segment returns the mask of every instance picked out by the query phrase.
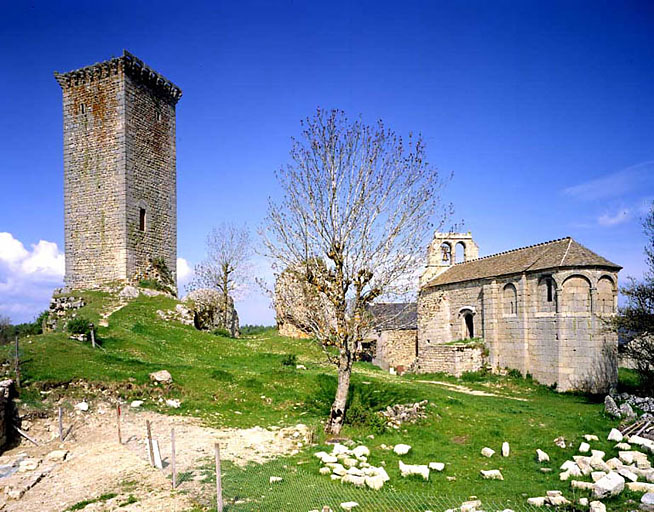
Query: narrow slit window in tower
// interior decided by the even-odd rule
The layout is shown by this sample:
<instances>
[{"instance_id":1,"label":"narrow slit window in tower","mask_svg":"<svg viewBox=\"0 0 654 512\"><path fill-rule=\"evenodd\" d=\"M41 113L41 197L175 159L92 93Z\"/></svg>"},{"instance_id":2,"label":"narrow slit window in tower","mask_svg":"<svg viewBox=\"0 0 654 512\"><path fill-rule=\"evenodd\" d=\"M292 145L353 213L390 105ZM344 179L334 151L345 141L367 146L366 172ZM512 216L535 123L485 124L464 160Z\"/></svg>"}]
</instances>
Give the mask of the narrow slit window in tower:
<instances>
[{"instance_id":1,"label":"narrow slit window in tower","mask_svg":"<svg viewBox=\"0 0 654 512\"><path fill-rule=\"evenodd\" d=\"M141 231L145 231L146 227L146 211L144 208L140 208L139 217L139 230Z\"/></svg>"}]
</instances>

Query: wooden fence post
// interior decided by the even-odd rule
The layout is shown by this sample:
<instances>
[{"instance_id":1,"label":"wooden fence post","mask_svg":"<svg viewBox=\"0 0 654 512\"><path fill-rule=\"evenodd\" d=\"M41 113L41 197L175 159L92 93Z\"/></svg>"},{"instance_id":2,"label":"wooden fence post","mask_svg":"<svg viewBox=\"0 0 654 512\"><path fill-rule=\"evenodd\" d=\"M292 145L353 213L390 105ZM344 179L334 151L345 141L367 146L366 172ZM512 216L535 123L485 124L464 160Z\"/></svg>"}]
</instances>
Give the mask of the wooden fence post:
<instances>
[{"instance_id":1,"label":"wooden fence post","mask_svg":"<svg viewBox=\"0 0 654 512\"><path fill-rule=\"evenodd\" d=\"M60 406L58 409L58 419L59 433L59 437L62 442L64 441L63 428L62 408Z\"/></svg>"},{"instance_id":2,"label":"wooden fence post","mask_svg":"<svg viewBox=\"0 0 654 512\"><path fill-rule=\"evenodd\" d=\"M176 472L175 449L175 435L174 426L171 429L171 458L172 480L172 488L175 489L177 483Z\"/></svg>"},{"instance_id":3,"label":"wooden fence post","mask_svg":"<svg viewBox=\"0 0 654 512\"><path fill-rule=\"evenodd\" d=\"M18 335L16 335L15 340L15 366L16 382L16 386L19 387L21 386L20 381L20 374L19 351L19 340Z\"/></svg>"},{"instance_id":4,"label":"wooden fence post","mask_svg":"<svg viewBox=\"0 0 654 512\"><path fill-rule=\"evenodd\" d=\"M155 465L154 460L154 453L152 440L151 431L150 421L146 419L147 439L149 451L150 462L153 467Z\"/></svg>"},{"instance_id":5,"label":"wooden fence post","mask_svg":"<svg viewBox=\"0 0 654 512\"><path fill-rule=\"evenodd\" d=\"M217 504L217 512L223 512L223 502L222 491L221 474L220 455L219 444L215 442L215 453L216 475L216 482Z\"/></svg>"},{"instance_id":6,"label":"wooden fence post","mask_svg":"<svg viewBox=\"0 0 654 512\"><path fill-rule=\"evenodd\" d=\"M95 326L91 325L90 333L92 345L93 348L96 348L95 335L94 331L94 327Z\"/></svg>"},{"instance_id":7,"label":"wooden fence post","mask_svg":"<svg viewBox=\"0 0 654 512\"><path fill-rule=\"evenodd\" d=\"M122 444L121 426L120 423L121 412L121 408L120 404L117 404L117 431L119 444L123 445Z\"/></svg>"}]
</instances>

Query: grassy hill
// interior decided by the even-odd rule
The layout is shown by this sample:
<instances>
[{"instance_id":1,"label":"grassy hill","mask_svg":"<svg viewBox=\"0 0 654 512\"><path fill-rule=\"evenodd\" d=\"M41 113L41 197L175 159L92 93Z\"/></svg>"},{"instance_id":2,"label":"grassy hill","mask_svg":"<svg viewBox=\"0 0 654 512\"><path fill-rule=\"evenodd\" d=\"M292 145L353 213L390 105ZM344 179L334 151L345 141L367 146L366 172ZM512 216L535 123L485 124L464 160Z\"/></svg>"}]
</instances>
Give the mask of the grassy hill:
<instances>
[{"instance_id":1,"label":"grassy hill","mask_svg":"<svg viewBox=\"0 0 654 512\"><path fill-rule=\"evenodd\" d=\"M234 340L161 319L156 310L173 310L177 302L169 297L138 297L110 316L108 326L97 329L102 349L69 339L65 333L50 333L25 339L21 345L25 386L24 399L39 407L43 391L51 388L56 395L69 383L80 379L129 400L150 397L143 405L165 413L197 416L213 427L284 426L303 423L315 428L317 445L295 456L243 470L228 466L225 477L226 497L257 497L259 505L233 505L227 510L310 510L328 502L334 506L353 497L363 505L358 510L405 510L393 500L408 504L406 510L425 510L426 506L448 508L473 495L504 508L522 509L527 497L544 495L547 490L559 489L570 499L588 494L571 491L568 482L559 482L558 467L575 454L584 434L597 434L601 440L592 444L593 449L605 450L608 458L616 451L604 438L615 422L604 416L602 406L582 396L556 393L521 377L470 375L461 380L443 375L392 376L366 363L356 363L353 378L353 405L359 424L347 424L342 434L371 448L371 464L385 463L391 479L381 491L360 490L333 482L317 473L320 464L311 454L324 448L321 421L326 417L336 384L334 368L327 364L321 349L310 340L285 339L272 330ZM392 431L381 430L371 413L391 404L414 402L425 399L429 400L427 419ZM428 481L400 477L398 466L399 457L379 446L406 443L414 448L402 459L404 463L423 464L434 461L447 463L444 473L432 473ZM78 312L98 324L101 312L114 308L117 299L103 292L84 292L87 306ZM167 389L149 383L148 373L163 369L170 371L175 383ZM626 492L611 503L610 510L629 510L629 499L639 500L640 496ZM480 469L501 469L505 481L482 480L479 474ZM172 409L157 401L158 397L181 399L181 408ZM540 447L551 456L550 464L537 463L535 452ZM502 441L511 443L511 457L501 458L499 454ZM565 449L557 448L552 441L562 435L573 447ZM486 445L498 452L491 460L481 456L479 450ZM269 485L268 476L278 474L286 479L282 484ZM66 393L82 393L76 386L70 386ZM491 396L469 394L471 390L483 391ZM548 474L541 471L540 467L553 468ZM295 363L305 365L306 369L296 369Z\"/></svg>"}]
</instances>

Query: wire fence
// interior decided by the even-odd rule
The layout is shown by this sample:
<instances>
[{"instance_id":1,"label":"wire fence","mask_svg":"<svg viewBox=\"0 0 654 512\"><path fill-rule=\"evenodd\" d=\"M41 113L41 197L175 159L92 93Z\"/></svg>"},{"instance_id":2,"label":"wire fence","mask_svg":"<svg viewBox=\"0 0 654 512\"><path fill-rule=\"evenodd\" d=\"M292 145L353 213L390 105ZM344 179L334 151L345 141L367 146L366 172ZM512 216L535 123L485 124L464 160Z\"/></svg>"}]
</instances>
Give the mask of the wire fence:
<instances>
[{"instance_id":1,"label":"wire fence","mask_svg":"<svg viewBox=\"0 0 654 512\"><path fill-rule=\"evenodd\" d=\"M348 510L341 505L350 502L356 502L357 506L351 509L355 512L444 512L450 510L460 511L462 503L472 500L470 496L457 497L434 493L409 491L394 488L388 483L380 491L341 483L298 467L266 464L257 469L230 467L223 472L222 483L224 506L224 512L239 512L322 511L325 506L329 507L335 512ZM501 512L507 510L518 512L529 512L543 509L527 504L527 497L519 495L512 499L476 497L482 504L476 509L488 512ZM205 506L215 507L215 496L208 494L201 500ZM206 467L208 481L213 468ZM274 480L281 477L281 481Z\"/></svg>"}]
</instances>

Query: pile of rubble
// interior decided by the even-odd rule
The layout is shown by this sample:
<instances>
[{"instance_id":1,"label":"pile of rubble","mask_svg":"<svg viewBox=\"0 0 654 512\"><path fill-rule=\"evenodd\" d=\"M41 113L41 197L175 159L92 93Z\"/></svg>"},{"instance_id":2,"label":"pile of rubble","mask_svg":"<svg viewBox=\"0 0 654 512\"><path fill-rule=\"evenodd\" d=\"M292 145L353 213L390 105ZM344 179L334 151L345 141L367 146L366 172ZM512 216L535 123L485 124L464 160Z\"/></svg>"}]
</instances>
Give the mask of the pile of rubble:
<instances>
[{"instance_id":1,"label":"pile of rubble","mask_svg":"<svg viewBox=\"0 0 654 512\"><path fill-rule=\"evenodd\" d=\"M371 465L366 461L371 451L365 446L361 445L351 449L344 445L337 443L333 445L332 454L323 451L313 454L321 460L322 466L319 471L321 475L329 475L332 480L338 480L344 483L350 483L356 486L361 487L365 486L377 490L381 488L390 478L383 467L376 467Z\"/></svg>"},{"instance_id":2,"label":"pile of rubble","mask_svg":"<svg viewBox=\"0 0 654 512\"><path fill-rule=\"evenodd\" d=\"M410 404L397 404L392 406L388 406L385 410L379 413L385 418L387 427L390 428L399 429L403 423L414 423L421 419L427 418L427 414L424 407L428 404L428 400L423 400L423 401Z\"/></svg>"},{"instance_id":3,"label":"pile of rubble","mask_svg":"<svg viewBox=\"0 0 654 512\"><path fill-rule=\"evenodd\" d=\"M54 292L50 302L46 324L46 329L55 330L59 322L63 318L68 317L70 313L84 307L86 304L83 298L74 296L64 295L59 294L63 291L59 289Z\"/></svg>"}]
</instances>

